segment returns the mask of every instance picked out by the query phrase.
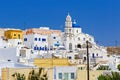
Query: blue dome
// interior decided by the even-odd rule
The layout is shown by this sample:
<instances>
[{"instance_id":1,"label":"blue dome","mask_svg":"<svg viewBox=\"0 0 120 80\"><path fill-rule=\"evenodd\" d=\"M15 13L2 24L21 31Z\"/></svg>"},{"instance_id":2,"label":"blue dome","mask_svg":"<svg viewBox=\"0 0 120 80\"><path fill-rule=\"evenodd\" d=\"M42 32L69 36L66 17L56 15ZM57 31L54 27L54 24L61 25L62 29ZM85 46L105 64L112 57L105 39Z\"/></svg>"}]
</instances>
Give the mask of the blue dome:
<instances>
[{"instance_id":1,"label":"blue dome","mask_svg":"<svg viewBox=\"0 0 120 80\"><path fill-rule=\"evenodd\" d=\"M80 28L80 25L79 25L74 21L72 25L73 28Z\"/></svg>"}]
</instances>

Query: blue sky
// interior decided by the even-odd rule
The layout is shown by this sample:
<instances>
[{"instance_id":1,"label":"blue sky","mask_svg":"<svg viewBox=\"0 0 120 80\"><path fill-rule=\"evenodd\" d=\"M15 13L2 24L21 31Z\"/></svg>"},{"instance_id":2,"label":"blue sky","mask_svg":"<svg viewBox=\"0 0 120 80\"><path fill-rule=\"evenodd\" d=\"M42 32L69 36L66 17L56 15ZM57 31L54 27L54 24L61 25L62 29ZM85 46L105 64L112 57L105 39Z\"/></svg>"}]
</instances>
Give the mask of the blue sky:
<instances>
[{"instance_id":1,"label":"blue sky","mask_svg":"<svg viewBox=\"0 0 120 80\"><path fill-rule=\"evenodd\" d=\"M120 0L0 0L0 27L5 28L9 27L10 28L21 28L19 29L33 28L33 27L37 28L41 26L48 26L52 29L59 29L63 31L64 29L64 23L67 13L69 12L72 17L72 19L76 19L77 23L80 24L80 25L84 32L94 36L95 37L95 41L98 41L98 44L108 46L115 46L115 41L117 41L117 45L120 45L120 4L119 6Z\"/></svg>"}]
</instances>

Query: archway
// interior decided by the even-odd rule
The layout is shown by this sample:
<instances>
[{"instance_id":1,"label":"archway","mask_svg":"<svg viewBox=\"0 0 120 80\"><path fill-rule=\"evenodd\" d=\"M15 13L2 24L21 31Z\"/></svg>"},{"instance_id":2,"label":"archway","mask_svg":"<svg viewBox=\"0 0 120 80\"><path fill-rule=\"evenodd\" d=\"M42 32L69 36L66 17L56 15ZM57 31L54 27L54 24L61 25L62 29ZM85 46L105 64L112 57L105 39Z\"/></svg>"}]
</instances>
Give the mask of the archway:
<instances>
[{"instance_id":1,"label":"archway","mask_svg":"<svg viewBox=\"0 0 120 80\"><path fill-rule=\"evenodd\" d=\"M69 50L72 51L72 43L69 43Z\"/></svg>"},{"instance_id":2,"label":"archway","mask_svg":"<svg viewBox=\"0 0 120 80\"><path fill-rule=\"evenodd\" d=\"M81 45L79 44L78 43L77 48L81 48Z\"/></svg>"}]
</instances>

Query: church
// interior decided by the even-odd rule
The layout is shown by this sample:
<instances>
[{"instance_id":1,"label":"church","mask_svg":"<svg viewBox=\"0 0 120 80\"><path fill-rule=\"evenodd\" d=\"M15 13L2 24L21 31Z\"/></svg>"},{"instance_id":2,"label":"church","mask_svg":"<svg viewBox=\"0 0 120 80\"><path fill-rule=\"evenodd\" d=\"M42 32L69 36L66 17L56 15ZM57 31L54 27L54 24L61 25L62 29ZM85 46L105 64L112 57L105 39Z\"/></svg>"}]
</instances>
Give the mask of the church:
<instances>
[{"instance_id":1,"label":"church","mask_svg":"<svg viewBox=\"0 0 120 80\"><path fill-rule=\"evenodd\" d=\"M80 50L81 48L85 48L86 46L86 41L88 41L92 44L95 45L96 43L94 41L94 37L89 35L90 34L86 34L82 32L82 27L81 29L80 24L79 26L75 20L73 22L71 16L68 14L66 18L65 25L65 27L63 35L63 43L65 47L68 52L72 52L76 50Z\"/></svg>"},{"instance_id":2,"label":"church","mask_svg":"<svg viewBox=\"0 0 120 80\"><path fill-rule=\"evenodd\" d=\"M107 53L106 48L95 43L97 42L94 41L94 37L88 34L82 32L82 29L80 25L79 26L75 20L73 22L71 17L70 14L68 14L66 18L64 31L63 34L62 38L63 42L63 46L64 46L68 54L70 54L70 53L75 55L77 54L75 54L76 52L80 59L80 55L82 59L86 61L87 57L86 55L87 53L86 49L87 43L86 44L87 40L89 43L88 45L89 49L89 58L91 62L98 63L101 61L108 60L107 55Z\"/></svg>"}]
</instances>

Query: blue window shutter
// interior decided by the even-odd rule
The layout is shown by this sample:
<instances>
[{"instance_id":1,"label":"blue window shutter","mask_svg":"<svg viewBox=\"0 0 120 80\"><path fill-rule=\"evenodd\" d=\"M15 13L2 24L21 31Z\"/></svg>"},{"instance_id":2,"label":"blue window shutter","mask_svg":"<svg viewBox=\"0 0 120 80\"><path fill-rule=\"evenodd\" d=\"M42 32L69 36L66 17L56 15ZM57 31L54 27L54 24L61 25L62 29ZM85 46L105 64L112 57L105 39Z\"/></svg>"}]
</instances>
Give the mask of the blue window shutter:
<instances>
[{"instance_id":1,"label":"blue window shutter","mask_svg":"<svg viewBox=\"0 0 120 80\"><path fill-rule=\"evenodd\" d=\"M36 41L37 41L37 38L33 39Z\"/></svg>"},{"instance_id":2,"label":"blue window shutter","mask_svg":"<svg viewBox=\"0 0 120 80\"><path fill-rule=\"evenodd\" d=\"M45 47L45 51L47 51L47 47Z\"/></svg>"},{"instance_id":3,"label":"blue window shutter","mask_svg":"<svg viewBox=\"0 0 120 80\"><path fill-rule=\"evenodd\" d=\"M44 47L41 49L44 50Z\"/></svg>"},{"instance_id":4,"label":"blue window shutter","mask_svg":"<svg viewBox=\"0 0 120 80\"><path fill-rule=\"evenodd\" d=\"M40 50L42 50L41 46L39 49Z\"/></svg>"},{"instance_id":5,"label":"blue window shutter","mask_svg":"<svg viewBox=\"0 0 120 80\"><path fill-rule=\"evenodd\" d=\"M46 41L45 37L44 39L43 37L42 41Z\"/></svg>"},{"instance_id":6,"label":"blue window shutter","mask_svg":"<svg viewBox=\"0 0 120 80\"><path fill-rule=\"evenodd\" d=\"M37 50L36 46L35 48L34 46L34 50Z\"/></svg>"},{"instance_id":7,"label":"blue window shutter","mask_svg":"<svg viewBox=\"0 0 120 80\"><path fill-rule=\"evenodd\" d=\"M24 38L24 41L27 41L27 38Z\"/></svg>"},{"instance_id":8,"label":"blue window shutter","mask_svg":"<svg viewBox=\"0 0 120 80\"><path fill-rule=\"evenodd\" d=\"M40 42L40 37L39 40Z\"/></svg>"},{"instance_id":9,"label":"blue window shutter","mask_svg":"<svg viewBox=\"0 0 120 80\"><path fill-rule=\"evenodd\" d=\"M92 53L92 58L95 58L94 53Z\"/></svg>"},{"instance_id":10,"label":"blue window shutter","mask_svg":"<svg viewBox=\"0 0 120 80\"><path fill-rule=\"evenodd\" d=\"M37 47L37 50L39 50L39 47Z\"/></svg>"}]
</instances>

